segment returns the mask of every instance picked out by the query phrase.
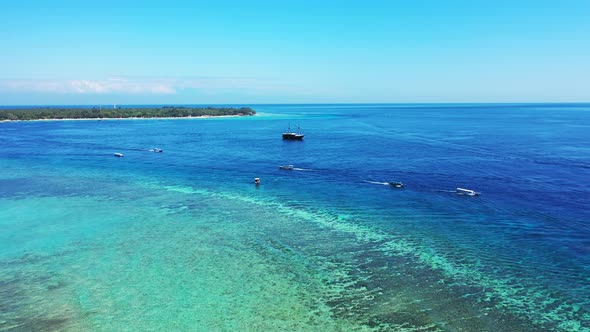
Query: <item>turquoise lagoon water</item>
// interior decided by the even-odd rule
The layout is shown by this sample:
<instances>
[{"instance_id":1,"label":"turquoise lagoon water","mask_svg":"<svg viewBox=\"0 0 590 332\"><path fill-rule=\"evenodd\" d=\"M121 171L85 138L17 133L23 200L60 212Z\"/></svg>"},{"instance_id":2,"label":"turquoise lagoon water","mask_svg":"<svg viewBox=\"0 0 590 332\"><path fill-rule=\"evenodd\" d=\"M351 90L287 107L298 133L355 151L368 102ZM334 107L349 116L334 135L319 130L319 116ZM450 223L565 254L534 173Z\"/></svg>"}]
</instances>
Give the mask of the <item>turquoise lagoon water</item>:
<instances>
[{"instance_id":1,"label":"turquoise lagoon water","mask_svg":"<svg viewBox=\"0 0 590 332\"><path fill-rule=\"evenodd\" d=\"M590 331L590 148L590 104L472 105L252 105L261 114L254 117L212 119L73 121L0 123L0 331L540 331ZM304 142L282 141L280 135L289 124L302 126L306 135ZM479 197L458 196L452 192L458 186L483 192ZM407 187L401 191L378 183L393 180L403 181ZM293 164L302 170L280 171L278 165ZM162 154L146 151L154 146L165 150ZM260 187L253 186L253 177L262 178ZM124 158L113 158L114 151L126 154Z\"/></svg>"}]
</instances>

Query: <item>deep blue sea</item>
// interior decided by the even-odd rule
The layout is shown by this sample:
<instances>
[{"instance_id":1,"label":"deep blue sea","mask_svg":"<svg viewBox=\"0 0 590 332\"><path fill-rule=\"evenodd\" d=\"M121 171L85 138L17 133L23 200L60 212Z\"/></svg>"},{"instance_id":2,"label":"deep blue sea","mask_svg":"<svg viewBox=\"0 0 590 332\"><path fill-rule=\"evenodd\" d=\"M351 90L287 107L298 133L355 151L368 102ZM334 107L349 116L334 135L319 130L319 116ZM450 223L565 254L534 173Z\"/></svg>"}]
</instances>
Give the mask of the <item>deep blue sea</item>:
<instances>
[{"instance_id":1,"label":"deep blue sea","mask_svg":"<svg viewBox=\"0 0 590 332\"><path fill-rule=\"evenodd\" d=\"M338 104L334 105L250 105L259 115L234 118L0 122L0 331L590 331L590 104ZM299 124L305 135L304 141L283 141L280 133ZM476 190L480 196L456 195L456 187ZM388 181L403 181L403 190L383 184ZM294 164L295 170L279 170L285 164ZM149 148L162 148L164 153L149 152ZM114 152L124 153L125 158L114 158ZM261 179L260 187L253 184L255 176Z\"/></svg>"}]
</instances>

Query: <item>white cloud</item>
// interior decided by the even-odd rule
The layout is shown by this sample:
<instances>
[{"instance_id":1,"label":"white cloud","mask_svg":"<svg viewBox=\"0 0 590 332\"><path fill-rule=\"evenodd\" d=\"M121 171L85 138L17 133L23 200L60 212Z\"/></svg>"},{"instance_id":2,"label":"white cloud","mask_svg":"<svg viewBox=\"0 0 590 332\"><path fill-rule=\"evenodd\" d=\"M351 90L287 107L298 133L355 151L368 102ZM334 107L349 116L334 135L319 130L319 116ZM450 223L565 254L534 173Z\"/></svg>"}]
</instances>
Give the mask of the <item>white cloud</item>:
<instances>
[{"instance_id":1,"label":"white cloud","mask_svg":"<svg viewBox=\"0 0 590 332\"><path fill-rule=\"evenodd\" d=\"M70 94L108 94L112 93L135 94L172 94L176 93L174 86L166 83L150 80L131 80L123 78L112 78L101 80L86 80L82 79L70 80L4 80L0 81L0 89L4 92L21 92L28 93L32 92Z\"/></svg>"},{"instance_id":2,"label":"white cloud","mask_svg":"<svg viewBox=\"0 0 590 332\"><path fill-rule=\"evenodd\" d=\"M0 80L0 92L70 94L144 94L157 95L176 94L179 90L192 89L211 94L230 91L237 91L254 93L266 91L294 91L293 87L289 87L272 80L264 80L249 78L198 78L132 77L114 77L106 79L91 80L83 79L47 79L43 80L35 79L26 79Z\"/></svg>"}]
</instances>

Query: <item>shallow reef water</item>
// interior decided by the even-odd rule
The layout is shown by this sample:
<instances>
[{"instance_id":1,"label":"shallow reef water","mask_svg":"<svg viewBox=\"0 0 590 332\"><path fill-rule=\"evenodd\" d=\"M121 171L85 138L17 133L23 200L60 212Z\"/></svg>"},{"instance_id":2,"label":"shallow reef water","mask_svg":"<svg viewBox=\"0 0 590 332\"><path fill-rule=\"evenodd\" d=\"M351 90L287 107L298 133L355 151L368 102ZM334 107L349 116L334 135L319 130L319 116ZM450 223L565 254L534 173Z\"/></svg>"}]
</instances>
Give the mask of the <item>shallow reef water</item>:
<instances>
[{"instance_id":1,"label":"shallow reef water","mask_svg":"<svg viewBox=\"0 0 590 332\"><path fill-rule=\"evenodd\" d=\"M260 114L253 117L167 120L0 122L0 254L0 331L541 331L590 331L590 189L583 180L590 178L590 104L408 104L333 105L251 105ZM290 125L300 124L306 136L302 142L283 141L280 134ZM478 197L455 195L457 186L482 192ZM403 181L403 190L382 184L389 181ZM295 170L280 170L279 165L296 165ZM262 178L260 187L253 184L254 177ZM163 153L148 151L157 146ZM114 158L115 151L126 157Z\"/></svg>"}]
</instances>

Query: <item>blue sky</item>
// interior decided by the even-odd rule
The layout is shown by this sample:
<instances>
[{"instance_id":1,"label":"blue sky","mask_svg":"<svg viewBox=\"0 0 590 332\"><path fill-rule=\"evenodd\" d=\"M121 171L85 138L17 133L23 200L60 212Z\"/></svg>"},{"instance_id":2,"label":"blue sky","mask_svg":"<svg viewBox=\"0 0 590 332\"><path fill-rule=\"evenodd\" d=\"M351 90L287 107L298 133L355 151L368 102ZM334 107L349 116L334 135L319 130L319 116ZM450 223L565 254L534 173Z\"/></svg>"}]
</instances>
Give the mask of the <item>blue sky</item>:
<instances>
[{"instance_id":1,"label":"blue sky","mask_svg":"<svg viewBox=\"0 0 590 332\"><path fill-rule=\"evenodd\" d=\"M195 103L208 104L371 102L497 102L590 101L590 0L450 1L222 1L23 1L4 2L0 14L0 105L63 104Z\"/></svg>"}]
</instances>

